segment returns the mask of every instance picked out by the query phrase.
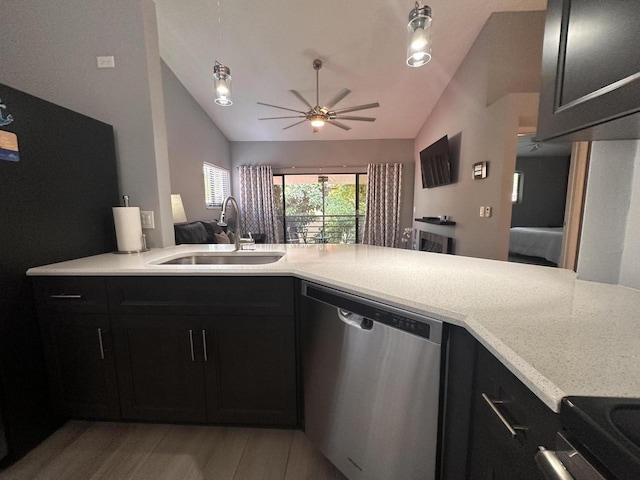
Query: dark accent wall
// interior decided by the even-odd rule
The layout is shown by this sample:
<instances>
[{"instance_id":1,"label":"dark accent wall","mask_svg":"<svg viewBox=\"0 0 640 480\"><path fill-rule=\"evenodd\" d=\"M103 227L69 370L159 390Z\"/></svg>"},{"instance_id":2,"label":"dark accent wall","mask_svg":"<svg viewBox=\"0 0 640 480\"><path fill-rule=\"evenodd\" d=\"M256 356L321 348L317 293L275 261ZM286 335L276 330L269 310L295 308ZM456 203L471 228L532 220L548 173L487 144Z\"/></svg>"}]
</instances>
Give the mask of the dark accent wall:
<instances>
[{"instance_id":1,"label":"dark accent wall","mask_svg":"<svg viewBox=\"0 0 640 480\"><path fill-rule=\"evenodd\" d=\"M513 204L511 226L547 227L558 227L563 225L570 161L570 157L565 157L518 157L516 161L516 171L523 172L523 188L522 203Z\"/></svg>"}]
</instances>

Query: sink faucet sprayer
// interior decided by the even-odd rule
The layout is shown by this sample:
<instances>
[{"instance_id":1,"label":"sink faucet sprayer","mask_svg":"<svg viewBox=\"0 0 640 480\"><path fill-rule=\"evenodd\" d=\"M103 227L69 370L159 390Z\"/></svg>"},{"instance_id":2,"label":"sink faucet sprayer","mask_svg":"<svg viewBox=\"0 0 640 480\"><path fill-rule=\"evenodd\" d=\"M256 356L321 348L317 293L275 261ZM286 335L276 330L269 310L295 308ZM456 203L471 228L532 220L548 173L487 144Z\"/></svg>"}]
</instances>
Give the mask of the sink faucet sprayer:
<instances>
[{"instance_id":1,"label":"sink faucet sprayer","mask_svg":"<svg viewBox=\"0 0 640 480\"><path fill-rule=\"evenodd\" d=\"M218 224L219 226L224 227L228 226L225 220L226 214L226 209L229 202L233 203L236 213L236 226L234 234L235 244L235 251L241 250L240 246L241 226L241 216L239 207L236 200L233 196L227 196L223 201L222 206L222 210Z\"/></svg>"}]
</instances>

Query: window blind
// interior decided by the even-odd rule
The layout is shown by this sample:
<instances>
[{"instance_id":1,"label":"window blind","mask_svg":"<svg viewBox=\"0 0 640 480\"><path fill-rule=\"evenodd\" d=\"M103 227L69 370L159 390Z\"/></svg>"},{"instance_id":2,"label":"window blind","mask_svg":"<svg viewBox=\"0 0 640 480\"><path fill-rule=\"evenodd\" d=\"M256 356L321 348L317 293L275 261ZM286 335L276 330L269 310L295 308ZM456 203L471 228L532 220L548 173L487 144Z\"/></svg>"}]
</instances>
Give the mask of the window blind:
<instances>
[{"instance_id":1,"label":"window blind","mask_svg":"<svg viewBox=\"0 0 640 480\"><path fill-rule=\"evenodd\" d=\"M204 162L203 167L205 190L205 204L207 208L220 207L222 205L224 198L230 195L230 175L229 171L211 164Z\"/></svg>"}]
</instances>

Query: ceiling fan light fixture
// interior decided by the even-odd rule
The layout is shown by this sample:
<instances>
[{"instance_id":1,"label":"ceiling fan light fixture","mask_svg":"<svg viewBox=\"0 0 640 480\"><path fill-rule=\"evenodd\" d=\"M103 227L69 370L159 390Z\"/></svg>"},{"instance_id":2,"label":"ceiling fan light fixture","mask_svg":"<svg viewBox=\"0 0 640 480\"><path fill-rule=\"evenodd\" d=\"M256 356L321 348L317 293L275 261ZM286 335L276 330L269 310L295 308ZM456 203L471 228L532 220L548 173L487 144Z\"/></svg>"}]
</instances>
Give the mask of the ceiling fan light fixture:
<instances>
[{"instance_id":1,"label":"ceiling fan light fixture","mask_svg":"<svg viewBox=\"0 0 640 480\"><path fill-rule=\"evenodd\" d=\"M417 1L415 6L410 12L407 27L408 36L407 57L406 62L408 66L415 67L426 65L431 59L431 26L432 22L431 13L431 9L428 5L420 6Z\"/></svg>"},{"instance_id":2,"label":"ceiling fan light fixture","mask_svg":"<svg viewBox=\"0 0 640 480\"><path fill-rule=\"evenodd\" d=\"M309 117L310 122L313 127L320 127L324 126L326 119L325 121L325 116L321 114L314 114Z\"/></svg>"},{"instance_id":3,"label":"ceiling fan light fixture","mask_svg":"<svg viewBox=\"0 0 640 480\"><path fill-rule=\"evenodd\" d=\"M214 74L215 104L222 106L229 106L233 104L231 96L231 85L232 79L230 73L230 68L223 65L219 62L216 61L214 68Z\"/></svg>"}]
</instances>

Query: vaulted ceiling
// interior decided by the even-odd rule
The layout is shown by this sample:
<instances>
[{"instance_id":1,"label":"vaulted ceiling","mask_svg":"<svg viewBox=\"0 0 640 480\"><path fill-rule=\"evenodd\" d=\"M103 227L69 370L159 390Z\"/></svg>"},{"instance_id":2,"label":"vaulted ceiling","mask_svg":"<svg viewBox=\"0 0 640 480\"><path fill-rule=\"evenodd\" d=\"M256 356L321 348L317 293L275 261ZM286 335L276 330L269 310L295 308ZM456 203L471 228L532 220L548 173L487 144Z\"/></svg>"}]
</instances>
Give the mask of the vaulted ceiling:
<instances>
[{"instance_id":1,"label":"vaulted ceiling","mask_svg":"<svg viewBox=\"0 0 640 480\"><path fill-rule=\"evenodd\" d=\"M414 138L473 43L491 13L501 11L544 10L547 0L429 0L433 19L433 60L425 66L413 69L405 65L407 18L416 2L392 0L333 0L313 1L291 0L156 0L161 56L185 87L230 141L356 140L361 139ZM352 114L376 117L376 122L343 121L353 129L347 131L327 124L314 134L308 122L283 130L296 120L256 120L261 117L288 115L286 111L258 105L262 102L300 110L309 109L288 90L294 89L315 105L315 72L311 64L317 57L325 63L320 71L320 105L327 101L345 87L353 91L334 108L379 102L381 107ZM214 104L212 71L216 59L231 68L234 104L228 108Z\"/></svg>"}]
</instances>

